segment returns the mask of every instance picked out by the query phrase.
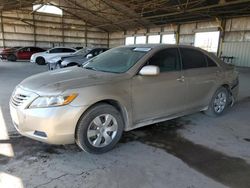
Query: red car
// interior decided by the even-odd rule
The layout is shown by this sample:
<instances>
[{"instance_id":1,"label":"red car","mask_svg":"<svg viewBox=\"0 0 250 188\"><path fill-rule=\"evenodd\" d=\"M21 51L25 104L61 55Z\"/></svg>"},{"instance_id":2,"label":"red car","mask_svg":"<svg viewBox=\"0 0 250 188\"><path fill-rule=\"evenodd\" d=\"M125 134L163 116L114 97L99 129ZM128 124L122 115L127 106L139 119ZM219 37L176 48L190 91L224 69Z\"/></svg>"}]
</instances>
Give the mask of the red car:
<instances>
[{"instance_id":1,"label":"red car","mask_svg":"<svg viewBox=\"0 0 250 188\"><path fill-rule=\"evenodd\" d=\"M23 60L29 60L31 56L35 53L46 51L47 50L37 47L15 47L11 48L7 48L3 50L0 54L2 59L6 59L10 61Z\"/></svg>"},{"instance_id":2,"label":"red car","mask_svg":"<svg viewBox=\"0 0 250 188\"><path fill-rule=\"evenodd\" d=\"M16 47L8 48L4 48L0 53L0 58L3 59L7 59L8 55L12 54L18 49L23 47L18 46Z\"/></svg>"}]
</instances>

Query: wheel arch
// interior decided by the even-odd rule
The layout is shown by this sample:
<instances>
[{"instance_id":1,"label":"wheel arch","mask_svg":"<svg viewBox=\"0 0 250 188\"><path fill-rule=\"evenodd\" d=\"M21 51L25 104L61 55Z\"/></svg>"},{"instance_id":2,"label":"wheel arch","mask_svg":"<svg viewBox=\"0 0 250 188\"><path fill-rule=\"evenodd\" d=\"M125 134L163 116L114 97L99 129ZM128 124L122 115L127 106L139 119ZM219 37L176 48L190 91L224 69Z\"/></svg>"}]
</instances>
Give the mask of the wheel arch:
<instances>
[{"instance_id":1,"label":"wheel arch","mask_svg":"<svg viewBox=\"0 0 250 188\"><path fill-rule=\"evenodd\" d=\"M225 83L220 86L223 87L227 89L229 94L230 94L231 97L232 94L231 89L229 84L227 83Z\"/></svg>"},{"instance_id":2,"label":"wheel arch","mask_svg":"<svg viewBox=\"0 0 250 188\"><path fill-rule=\"evenodd\" d=\"M37 59L39 58L43 58L46 64L46 60L44 56L42 55L38 55L37 58L36 56L34 61L37 63Z\"/></svg>"},{"instance_id":3,"label":"wheel arch","mask_svg":"<svg viewBox=\"0 0 250 188\"><path fill-rule=\"evenodd\" d=\"M76 137L76 133L77 127L79 123L79 122L84 115L92 108L97 105L102 104L108 104L112 106L117 110L119 111L121 115L124 122L124 130L126 130L126 129L129 125L130 124L129 119L129 114L125 106L123 105L118 101L114 99L105 99L98 101L89 106L82 114L77 122L76 126L75 127L75 135Z\"/></svg>"}]
</instances>

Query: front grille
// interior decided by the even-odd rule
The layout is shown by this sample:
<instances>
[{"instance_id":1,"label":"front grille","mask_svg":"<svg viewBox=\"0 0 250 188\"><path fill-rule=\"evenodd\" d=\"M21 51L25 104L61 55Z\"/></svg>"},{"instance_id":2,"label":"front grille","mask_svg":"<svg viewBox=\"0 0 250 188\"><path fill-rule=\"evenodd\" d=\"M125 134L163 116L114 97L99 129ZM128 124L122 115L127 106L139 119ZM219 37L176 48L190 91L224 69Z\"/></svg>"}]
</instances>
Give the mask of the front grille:
<instances>
[{"instance_id":1,"label":"front grille","mask_svg":"<svg viewBox=\"0 0 250 188\"><path fill-rule=\"evenodd\" d=\"M29 97L28 95L20 94L14 94L12 97L11 101L13 105L17 107L17 106L21 106Z\"/></svg>"}]
</instances>

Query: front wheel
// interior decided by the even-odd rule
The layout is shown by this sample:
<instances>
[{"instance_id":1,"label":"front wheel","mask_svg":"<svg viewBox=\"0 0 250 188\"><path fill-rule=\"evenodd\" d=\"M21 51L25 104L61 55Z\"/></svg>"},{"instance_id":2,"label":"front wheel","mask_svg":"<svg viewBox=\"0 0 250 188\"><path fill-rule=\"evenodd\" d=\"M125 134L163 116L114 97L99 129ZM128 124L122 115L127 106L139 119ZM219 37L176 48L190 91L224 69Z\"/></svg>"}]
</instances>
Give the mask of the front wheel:
<instances>
[{"instance_id":1,"label":"front wheel","mask_svg":"<svg viewBox=\"0 0 250 188\"><path fill-rule=\"evenodd\" d=\"M114 147L120 139L122 135L124 127L124 123L120 113L117 109L112 106L108 104L99 104L94 106L85 113L81 118L78 123L76 131L76 143L81 149L90 153L94 153L98 154L106 152L114 148Z\"/></svg>"},{"instance_id":2,"label":"front wheel","mask_svg":"<svg viewBox=\"0 0 250 188\"><path fill-rule=\"evenodd\" d=\"M42 57L37 57L35 61L38 65L45 65L46 63L44 58Z\"/></svg>"},{"instance_id":3,"label":"front wheel","mask_svg":"<svg viewBox=\"0 0 250 188\"><path fill-rule=\"evenodd\" d=\"M229 94L228 90L224 87L222 87L218 89L213 96L208 108L205 112L207 115L215 117L221 115L225 111L228 106L229 102Z\"/></svg>"}]
</instances>

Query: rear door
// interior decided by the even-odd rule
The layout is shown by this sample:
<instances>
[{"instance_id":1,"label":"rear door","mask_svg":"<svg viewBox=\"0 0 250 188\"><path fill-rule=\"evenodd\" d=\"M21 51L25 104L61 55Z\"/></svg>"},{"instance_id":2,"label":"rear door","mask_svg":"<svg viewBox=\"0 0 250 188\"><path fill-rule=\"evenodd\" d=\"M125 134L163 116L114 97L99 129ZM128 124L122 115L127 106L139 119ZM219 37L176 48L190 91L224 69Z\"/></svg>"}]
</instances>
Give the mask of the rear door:
<instances>
[{"instance_id":1,"label":"rear door","mask_svg":"<svg viewBox=\"0 0 250 188\"><path fill-rule=\"evenodd\" d=\"M182 60L183 70L183 74L188 85L188 93L187 95L188 109L192 109L201 108L205 107L209 102L214 91L217 86L217 82L219 74L219 68L215 62L214 62L207 56L201 51L191 48L180 48L180 51Z\"/></svg>"},{"instance_id":2,"label":"rear door","mask_svg":"<svg viewBox=\"0 0 250 188\"><path fill-rule=\"evenodd\" d=\"M25 47L23 48L18 51L18 59L24 60L29 59L31 55L30 56L31 52L30 50L32 49L29 47Z\"/></svg>"},{"instance_id":3,"label":"rear door","mask_svg":"<svg viewBox=\"0 0 250 188\"><path fill-rule=\"evenodd\" d=\"M167 48L159 51L150 58L144 65L154 65L160 67L160 74L156 76L149 76L135 75L132 81L132 91L133 111L133 115L135 122L141 122L145 120L160 118L177 113L185 110L186 106L186 94L187 90L186 83L184 79L182 79L182 74L179 53L177 48Z\"/></svg>"}]
</instances>

